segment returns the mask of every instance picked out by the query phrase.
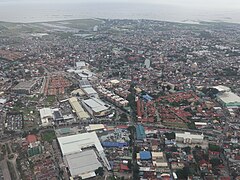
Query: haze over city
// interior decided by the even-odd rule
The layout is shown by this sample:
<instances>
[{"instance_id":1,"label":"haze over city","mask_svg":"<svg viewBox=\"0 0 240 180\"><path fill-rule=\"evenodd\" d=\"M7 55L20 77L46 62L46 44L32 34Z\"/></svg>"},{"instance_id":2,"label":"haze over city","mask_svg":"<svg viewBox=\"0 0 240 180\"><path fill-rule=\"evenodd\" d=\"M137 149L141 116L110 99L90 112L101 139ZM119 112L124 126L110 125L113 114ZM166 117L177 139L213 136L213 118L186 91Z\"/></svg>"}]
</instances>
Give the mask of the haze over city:
<instances>
[{"instance_id":1,"label":"haze over city","mask_svg":"<svg viewBox=\"0 0 240 180\"><path fill-rule=\"evenodd\" d=\"M33 0L0 0L0 21L23 22L28 22L47 21L68 19L91 18L105 18L134 19L153 19L171 21L223 21L239 23L240 21L239 13L240 9L240 2L237 0L147 0L99 0Z\"/></svg>"}]
</instances>

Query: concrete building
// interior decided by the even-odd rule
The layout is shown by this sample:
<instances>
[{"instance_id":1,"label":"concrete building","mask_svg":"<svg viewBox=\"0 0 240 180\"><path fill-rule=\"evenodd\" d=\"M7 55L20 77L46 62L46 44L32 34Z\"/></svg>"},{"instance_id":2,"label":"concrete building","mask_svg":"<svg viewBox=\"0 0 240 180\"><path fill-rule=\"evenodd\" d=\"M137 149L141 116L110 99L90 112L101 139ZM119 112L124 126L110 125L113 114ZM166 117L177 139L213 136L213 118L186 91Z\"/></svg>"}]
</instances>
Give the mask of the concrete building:
<instances>
[{"instance_id":1,"label":"concrete building","mask_svg":"<svg viewBox=\"0 0 240 180\"><path fill-rule=\"evenodd\" d=\"M43 126L48 126L52 125L53 115L52 110L49 108L43 108L38 111L40 112L41 124Z\"/></svg>"},{"instance_id":2,"label":"concrete building","mask_svg":"<svg viewBox=\"0 0 240 180\"><path fill-rule=\"evenodd\" d=\"M81 69L86 67L86 63L83 61L78 61L80 62L76 62L76 67L77 69Z\"/></svg>"},{"instance_id":3,"label":"concrete building","mask_svg":"<svg viewBox=\"0 0 240 180\"><path fill-rule=\"evenodd\" d=\"M35 80L31 80L33 81L27 81L19 82L13 89L14 92L20 94L31 94L32 91L36 85L37 84Z\"/></svg>"},{"instance_id":4,"label":"concrete building","mask_svg":"<svg viewBox=\"0 0 240 180\"><path fill-rule=\"evenodd\" d=\"M81 120L86 120L90 118L90 117L86 111L85 113L85 111L82 107L78 101L79 100L75 97L73 97L69 99L69 102L71 106L72 107L74 112L76 113L77 117Z\"/></svg>"},{"instance_id":5,"label":"concrete building","mask_svg":"<svg viewBox=\"0 0 240 180\"><path fill-rule=\"evenodd\" d=\"M235 106L240 107L240 97L232 92L223 92L225 93L220 93L218 96L218 98L219 102L223 104L224 106L229 107Z\"/></svg>"},{"instance_id":6,"label":"concrete building","mask_svg":"<svg viewBox=\"0 0 240 180\"><path fill-rule=\"evenodd\" d=\"M69 168L70 173L73 178L82 177L80 178L84 179L90 178L96 176L95 171L97 169L100 167L104 166L106 169L111 170L110 164L109 163L106 157L102 146L95 132L90 132L92 133L86 133L74 135L63 137L59 137L58 140L61 150L65 165Z\"/></svg>"},{"instance_id":7,"label":"concrete building","mask_svg":"<svg viewBox=\"0 0 240 180\"><path fill-rule=\"evenodd\" d=\"M91 87L84 87L86 88L82 88L83 91L88 97L92 97L97 98L99 97L97 92L95 91L96 90Z\"/></svg>"},{"instance_id":8,"label":"concrete building","mask_svg":"<svg viewBox=\"0 0 240 180\"><path fill-rule=\"evenodd\" d=\"M196 144L194 143L199 144L203 143L204 137L204 135L203 134L199 135L195 134L191 134L190 132L185 132L183 133L176 133L176 141L179 142L189 144L193 144L191 143Z\"/></svg>"},{"instance_id":9,"label":"concrete building","mask_svg":"<svg viewBox=\"0 0 240 180\"><path fill-rule=\"evenodd\" d=\"M89 98L91 99L84 100L82 101L83 105L85 108L92 116L99 117L105 116L109 114L110 112L111 107L105 103L101 100L96 98Z\"/></svg>"},{"instance_id":10,"label":"concrete building","mask_svg":"<svg viewBox=\"0 0 240 180\"><path fill-rule=\"evenodd\" d=\"M106 127L102 124L89 124L89 125L84 128L89 132L94 131L104 130L105 128Z\"/></svg>"}]
</instances>

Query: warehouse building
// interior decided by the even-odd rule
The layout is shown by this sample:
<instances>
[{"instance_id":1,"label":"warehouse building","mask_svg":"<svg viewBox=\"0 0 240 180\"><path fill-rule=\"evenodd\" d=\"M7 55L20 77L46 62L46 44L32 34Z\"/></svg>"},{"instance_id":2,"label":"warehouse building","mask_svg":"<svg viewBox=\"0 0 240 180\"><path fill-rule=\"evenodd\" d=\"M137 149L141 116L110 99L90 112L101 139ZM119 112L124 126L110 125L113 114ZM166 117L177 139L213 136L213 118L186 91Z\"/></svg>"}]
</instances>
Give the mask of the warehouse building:
<instances>
[{"instance_id":1,"label":"warehouse building","mask_svg":"<svg viewBox=\"0 0 240 180\"><path fill-rule=\"evenodd\" d=\"M39 110L40 114L41 121L41 125L45 127L46 126L48 126L52 125L53 115L53 113L51 109L49 108L43 108Z\"/></svg>"},{"instance_id":2,"label":"warehouse building","mask_svg":"<svg viewBox=\"0 0 240 180\"><path fill-rule=\"evenodd\" d=\"M85 111L82 107L78 101L79 100L75 97L73 97L69 99L69 102L71 106L72 107L74 112L76 113L77 117L81 120L86 120L90 118L90 117L86 111L85 113Z\"/></svg>"},{"instance_id":3,"label":"warehouse building","mask_svg":"<svg viewBox=\"0 0 240 180\"><path fill-rule=\"evenodd\" d=\"M92 97L97 98L99 97L97 92L95 91L96 90L91 87L84 87L86 88L82 88L83 91L88 97Z\"/></svg>"},{"instance_id":4,"label":"warehouse building","mask_svg":"<svg viewBox=\"0 0 240 180\"><path fill-rule=\"evenodd\" d=\"M13 89L14 92L20 94L31 94L32 91L36 86L37 85L36 80L31 80L33 81L27 81L19 82Z\"/></svg>"},{"instance_id":5,"label":"warehouse building","mask_svg":"<svg viewBox=\"0 0 240 180\"><path fill-rule=\"evenodd\" d=\"M87 132L96 131L100 131L105 130L105 126L102 124L89 124L89 125L85 127L85 128Z\"/></svg>"},{"instance_id":6,"label":"warehouse building","mask_svg":"<svg viewBox=\"0 0 240 180\"><path fill-rule=\"evenodd\" d=\"M96 176L95 171L96 170L100 167L104 166L107 170L111 170L110 164L109 163L106 157L102 146L95 132L90 132L92 133L86 133L74 135L63 137L59 137L58 140L61 150L65 165L66 165L69 170L72 177L75 178L80 177L84 179L90 178Z\"/></svg>"},{"instance_id":7,"label":"warehouse building","mask_svg":"<svg viewBox=\"0 0 240 180\"><path fill-rule=\"evenodd\" d=\"M204 137L204 135L203 134L199 135L195 134L191 134L190 132L186 132L182 133L176 133L176 141L179 142L187 144L199 144L203 143Z\"/></svg>"},{"instance_id":8,"label":"warehouse building","mask_svg":"<svg viewBox=\"0 0 240 180\"><path fill-rule=\"evenodd\" d=\"M229 107L233 107L235 106L240 107L240 97L232 92L223 92L225 93L220 93L218 96L218 98L219 102L223 104L224 106Z\"/></svg>"},{"instance_id":9,"label":"warehouse building","mask_svg":"<svg viewBox=\"0 0 240 180\"><path fill-rule=\"evenodd\" d=\"M83 100L82 102L84 107L92 116L99 117L105 116L110 114L111 107L99 99L97 98L89 98L91 99Z\"/></svg>"},{"instance_id":10,"label":"warehouse building","mask_svg":"<svg viewBox=\"0 0 240 180\"><path fill-rule=\"evenodd\" d=\"M139 125L136 126L136 136L138 137L136 137L138 141L144 141L146 139L146 135L145 130L143 126L139 124Z\"/></svg>"}]
</instances>

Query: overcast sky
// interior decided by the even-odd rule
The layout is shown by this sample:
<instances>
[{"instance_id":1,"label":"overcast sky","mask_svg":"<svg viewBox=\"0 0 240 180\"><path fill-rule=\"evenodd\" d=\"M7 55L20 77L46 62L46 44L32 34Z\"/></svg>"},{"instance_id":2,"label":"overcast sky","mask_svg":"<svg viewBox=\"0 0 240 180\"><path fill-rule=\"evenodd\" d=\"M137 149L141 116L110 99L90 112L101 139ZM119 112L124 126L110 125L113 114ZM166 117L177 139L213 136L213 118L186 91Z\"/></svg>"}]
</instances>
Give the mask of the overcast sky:
<instances>
[{"instance_id":1,"label":"overcast sky","mask_svg":"<svg viewBox=\"0 0 240 180\"><path fill-rule=\"evenodd\" d=\"M93 2L98 3L104 3L108 2L113 3L141 3L154 4L152 3L161 4L166 4L193 7L199 7L222 8L240 8L240 0L0 0L0 2L10 3L8 2L17 3L25 2L38 3L85 3Z\"/></svg>"}]
</instances>

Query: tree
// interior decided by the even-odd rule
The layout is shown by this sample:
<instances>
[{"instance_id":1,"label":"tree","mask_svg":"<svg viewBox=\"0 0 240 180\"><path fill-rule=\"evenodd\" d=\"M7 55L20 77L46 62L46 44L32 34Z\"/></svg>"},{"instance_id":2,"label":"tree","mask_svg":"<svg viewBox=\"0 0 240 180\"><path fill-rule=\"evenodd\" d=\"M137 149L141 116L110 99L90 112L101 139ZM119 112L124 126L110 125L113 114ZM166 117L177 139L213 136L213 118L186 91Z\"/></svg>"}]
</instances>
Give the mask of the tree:
<instances>
[{"instance_id":1,"label":"tree","mask_svg":"<svg viewBox=\"0 0 240 180\"><path fill-rule=\"evenodd\" d=\"M132 169L132 164L131 160L128 160L128 164L127 165L130 170Z\"/></svg>"},{"instance_id":2,"label":"tree","mask_svg":"<svg viewBox=\"0 0 240 180\"><path fill-rule=\"evenodd\" d=\"M221 160L218 158L213 158L210 160L210 164L211 163L213 167L215 167L221 164Z\"/></svg>"},{"instance_id":3,"label":"tree","mask_svg":"<svg viewBox=\"0 0 240 180\"><path fill-rule=\"evenodd\" d=\"M176 171L177 176L179 180L184 180L188 179L188 178L190 171L188 167L184 167L183 169L180 169Z\"/></svg>"},{"instance_id":4,"label":"tree","mask_svg":"<svg viewBox=\"0 0 240 180\"><path fill-rule=\"evenodd\" d=\"M164 133L164 134L168 140L175 139L176 137L175 133L173 132L169 133Z\"/></svg>"},{"instance_id":5,"label":"tree","mask_svg":"<svg viewBox=\"0 0 240 180\"><path fill-rule=\"evenodd\" d=\"M128 122L128 117L125 113L121 113L123 114L120 114L120 118L119 121L124 122Z\"/></svg>"},{"instance_id":6,"label":"tree","mask_svg":"<svg viewBox=\"0 0 240 180\"><path fill-rule=\"evenodd\" d=\"M187 146L188 147L184 147L183 150L184 151L188 154L192 153L191 152L191 147Z\"/></svg>"},{"instance_id":7,"label":"tree","mask_svg":"<svg viewBox=\"0 0 240 180\"><path fill-rule=\"evenodd\" d=\"M211 151L220 152L221 151L221 147L217 145L211 144L209 144L209 150Z\"/></svg>"},{"instance_id":8,"label":"tree","mask_svg":"<svg viewBox=\"0 0 240 180\"><path fill-rule=\"evenodd\" d=\"M95 173L100 176L103 176L104 175L104 171L103 167L99 167L96 171L95 169Z\"/></svg>"}]
</instances>

